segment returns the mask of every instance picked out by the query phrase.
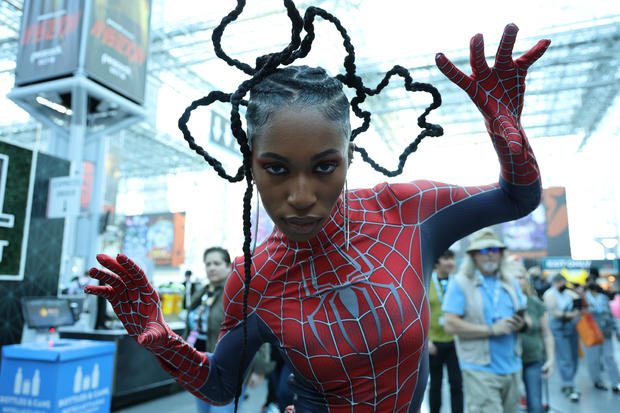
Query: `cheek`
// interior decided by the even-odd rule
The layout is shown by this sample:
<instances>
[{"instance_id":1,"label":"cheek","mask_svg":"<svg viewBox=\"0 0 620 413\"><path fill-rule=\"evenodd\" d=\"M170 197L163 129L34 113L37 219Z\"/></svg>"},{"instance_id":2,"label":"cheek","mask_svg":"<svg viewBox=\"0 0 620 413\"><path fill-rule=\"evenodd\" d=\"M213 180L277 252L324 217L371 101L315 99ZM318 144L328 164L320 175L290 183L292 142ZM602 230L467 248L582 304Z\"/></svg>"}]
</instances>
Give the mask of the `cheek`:
<instances>
[{"instance_id":1,"label":"cheek","mask_svg":"<svg viewBox=\"0 0 620 413\"><path fill-rule=\"evenodd\" d=\"M329 180L322 185L323 190L325 197L329 199L334 202L339 198L341 194L344 189L346 178L347 168L343 168L335 173Z\"/></svg>"},{"instance_id":2,"label":"cheek","mask_svg":"<svg viewBox=\"0 0 620 413\"><path fill-rule=\"evenodd\" d=\"M266 184L259 179L255 179L257 192L259 193L260 197L260 202L265 210L273 221L279 207L283 204L284 198L283 191L273 185Z\"/></svg>"}]
</instances>

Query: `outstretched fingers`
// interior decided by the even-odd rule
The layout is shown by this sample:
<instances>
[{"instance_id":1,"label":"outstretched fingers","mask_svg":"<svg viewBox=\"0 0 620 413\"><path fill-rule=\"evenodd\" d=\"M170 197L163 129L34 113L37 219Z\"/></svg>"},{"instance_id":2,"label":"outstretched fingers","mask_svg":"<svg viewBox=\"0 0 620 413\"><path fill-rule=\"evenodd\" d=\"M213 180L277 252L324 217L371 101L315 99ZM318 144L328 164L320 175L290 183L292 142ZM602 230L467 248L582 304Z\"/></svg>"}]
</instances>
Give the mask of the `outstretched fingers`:
<instances>
[{"instance_id":1,"label":"outstretched fingers","mask_svg":"<svg viewBox=\"0 0 620 413\"><path fill-rule=\"evenodd\" d=\"M506 70L512 68L513 63L512 54L517 34L519 30L517 26L513 23L509 23L505 28L501 39L498 48L495 59L495 68L502 70Z\"/></svg>"},{"instance_id":2,"label":"outstretched fingers","mask_svg":"<svg viewBox=\"0 0 620 413\"><path fill-rule=\"evenodd\" d=\"M469 91L472 85L472 81L470 77L466 75L461 71L442 53L437 53L435 59L436 57L436 64L440 71L450 80L466 92L471 95Z\"/></svg>"},{"instance_id":3,"label":"outstretched fingers","mask_svg":"<svg viewBox=\"0 0 620 413\"><path fill-rule=\"evenodd\" d=\"M470 44L470 63L472 70L472 75L476 78L484 77L486 73L489 69L488 65L486 61L484 50L484 40L482 34L479 33L472 37Z\"/></svg>"},{"instance_id":4,"label":"outstretched fingers","mask_svg":"<svg viewBox=\"0 0 620 413\"><path fill-rule=\"evenodd\" d=\"M126 286L128 290L132 291L136 290L136 285L134 281L121 265L117 261L117 260L105 254L98 254L96 257L97 261L104 267L111 271L120 277Z\"/></svg>"},{"instance_id":5,"label":"outstretched fingers","mask_svg":"<svg viewBox=\"0 0 620 413\"><path fill-rule=\"evenodd\" d=\"M138 288L145 289L144 293L151 292L152 288L149 282L147 277L141 268L125 255L123 254L119 254L116 259L117 263L121 266L127 274L128 274L132 281Z\"/></svg>"},{"instance_id":6,"label":"outstretched fingers","mask_svg":"<svg viewBox=\"0 0 620 413\"><path fill-rule=\"evenodd\" d=\"M551 42L549 39L543 39L539 41L538 40L537 44L524 54L515 61L516 65L520 68L526 70L543 55L549 46Z\"/></svg>"},{"instance_id":7,"label":"outstretched fingers","mask_svg":"<svg viewBox=\"0 0 620 413\"><path fill-rule=\"evenodd\" d=\"M87 285L84 290L85 293L101 297L107 300L111 301L116 294L113 288L109 286L103 286Z\"/></svg>"},{"instance_id":8,"label":"outstretched fingers","mask_svg":"<svg viewBox=\"0 0 620 413\"><path fill-rule=\"evenodd\" d=\"M121 278L116 274L94 268L89 269L89 276L102 282L108 285L115 291L118 293L120 293L124 291L126 287Z\"/></svg>"}]
</instances>

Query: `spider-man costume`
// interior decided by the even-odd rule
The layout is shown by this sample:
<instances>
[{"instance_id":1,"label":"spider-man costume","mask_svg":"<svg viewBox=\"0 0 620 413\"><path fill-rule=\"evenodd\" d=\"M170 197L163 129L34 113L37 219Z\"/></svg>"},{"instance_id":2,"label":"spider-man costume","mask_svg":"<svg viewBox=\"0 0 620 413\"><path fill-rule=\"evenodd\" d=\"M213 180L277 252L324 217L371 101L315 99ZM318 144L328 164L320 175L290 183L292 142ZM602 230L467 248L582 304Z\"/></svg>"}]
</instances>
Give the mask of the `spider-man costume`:
<instances>
[{"instance_id":1,"label":"spider-man costume","mask_svg":"<svg viewBox=\"0 0 620 413\"><path fill-rule=\"evenodd\" d=\"M501 173L499 184L475 187L462 187L429 181L419 181L403 184L381 184L371 188L347 192L350 245L345 249L346 209L343 200L339 200L326 224L315 238L306 242L291 242L277 228L267 241L257 248L252 259L252 280L248 299L247 352L252 356L265 341L279 349L294 374L292 384L297 394L296 412L417 412L422 400L428 372L425 348L429 314L426 290L435 259L455 241L480 228L521 217L535 209L541 197L540 176L534 156L519 122L526 69L543 54L550 42L542 41L515 62L511 56L517 28L510 24L505 30L493 70L486 66L481 35L471 39L473 76L465 76L442 55L436 56L439 69L466 91L483 114L500 161ZM122 254L116 260L101 255L97 259L113 273L91 269L91 275L108 283L108 287L89 286L86 291L108 297L120 319L137 341L155 354L165 369L194 394L215 404L225 404L233 398L239 369L246 370L251 356L242 367L240 354L243 344L243 259L237 260L226 286L224 300L225 317L219 341L214 353L199 353L172 332L162 318L158 296L140 269Z\"/></svg>"}]
</instances>

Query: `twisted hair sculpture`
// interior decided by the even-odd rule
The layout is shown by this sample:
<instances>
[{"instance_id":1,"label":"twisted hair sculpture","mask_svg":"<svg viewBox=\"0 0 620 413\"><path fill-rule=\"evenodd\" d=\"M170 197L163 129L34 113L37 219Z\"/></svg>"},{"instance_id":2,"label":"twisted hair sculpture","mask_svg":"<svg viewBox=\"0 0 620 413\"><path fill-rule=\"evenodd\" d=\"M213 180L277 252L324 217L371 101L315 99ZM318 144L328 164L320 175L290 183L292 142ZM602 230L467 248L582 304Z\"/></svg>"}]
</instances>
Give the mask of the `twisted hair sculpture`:
<instances>
[{"instance_id":1,"label":"twisted hair sculpture","mask_svg":"<svg viewBox=\"0 0 620 413\"><path fill-rule=\"evenodd\" d=\"M436 88L429 84L414 82L408 70L397 65L387 72L376 88L367 88L356 72L354 47L346 30L335 16L320 8L310 6L306 11L303 19L292 0L283 1L292 26L290 43L282 51L265 55L257 58L255 67L228 56L221 47L221 41L225 28L242 13L246 0L237 0L237 6L220 23L213 31L212 39L216 55L228 64L246 73L250 78L241 83L233 94L213 90L206 96L193 102L184 112L178 121L178 125L190 147L207 161L221 177L231 182L238 182L245 179L247 186L243 199L244 267L243 325L244 338L241 365L245 365L247 341L247 302L251 277L251 202L253 190L251 168L251 139L268 120L273 109L286 103L295 102L316 106L327 119L341 122L352 142L361 133L368 129L371 121L371 113L360 108L368 96L378 95L389 83L394 74L403 78L405 89L411 92L422 91L432 94L433 101L418 118L418 125L422 130L400 155L396 169L388 170L373 160L365 149L356 146L354 150L360 153L363 159L376 170L389 177L400 175L409 155L416 151L421 140L427 136L441 136L443 132L441 126L426 122L426 115L441 105L441 97ZM230 117L232 133L239 145L244 161L234 175L229 175L218 160L196 143L187 126L192 111L200 106L207 106L216 101L231 103ZM309 54L315 36L314 23L316 16L331 22L342 36L346 55L344 62L345 73L330 78L323 69L298 66L284 67ZM362 121L361 125L350 132L349 107ZM243 130L239 110L240 105L247 106L246 117L249 132ZM243 378L239 371L235 399L235 412L237 409ZM343 85L355 90L355 95L350 104L343 92ZM249 102L243 99L250 92ZM302 29L306 34L302 40L301 35Z\"/></svg>"}]
</instances>

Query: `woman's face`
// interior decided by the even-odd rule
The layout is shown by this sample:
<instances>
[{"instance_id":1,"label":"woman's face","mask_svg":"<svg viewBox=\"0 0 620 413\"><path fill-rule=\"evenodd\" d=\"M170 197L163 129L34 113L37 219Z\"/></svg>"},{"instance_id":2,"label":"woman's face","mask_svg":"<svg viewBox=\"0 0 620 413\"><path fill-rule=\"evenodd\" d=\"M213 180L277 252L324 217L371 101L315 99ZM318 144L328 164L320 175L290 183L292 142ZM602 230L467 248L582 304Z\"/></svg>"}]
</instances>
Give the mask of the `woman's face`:
<instances>
[{"instance_id":1,"label":"woman's face","mask_svg":"<svg viewBox=\"0 0 620 413\"><path fill-rule=\"evenodd\" d=\"M515 275L515 279L517 280L522 291L522 292L526 293L528 290L529 284L529 280L527 275L522 273L523 272L517 272Z\"/></svg>"},{"instance_id":2,"label":"woman's face","mask_svg":"<svg viewBox=\"0 0 620 413\"><path fill-rule=\"evenodd\" d=\"M204 261L206 273L209 280L211 284L216 285L222 284L228 277L231 271L231 265L225 261L223 255L219 252L215 251L207 254Z\"/></svg>"},{"instance_id":3,"label":"woman's face","mask_svg":"<svg viewBox=\"0 0 620 413\"><path fill-rule=\"evenodd\" d=\"M306 241L316 236L328 218L343 188L347 172L351 145L340 124L326 119L317 109L303 106L295 106L275 110L268 124L263 127L260 134L254 139L252 160L253 176L266 211L277 226L291 241Z\"/></svg>"}]
</instances>

